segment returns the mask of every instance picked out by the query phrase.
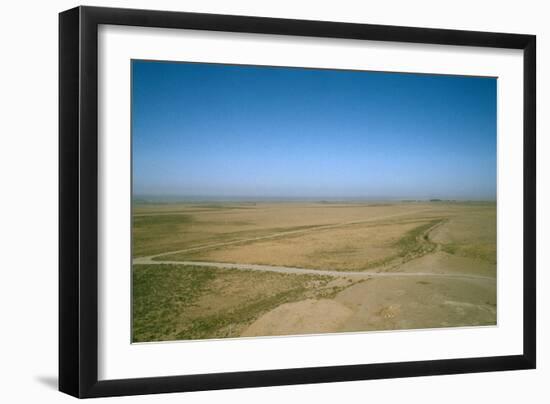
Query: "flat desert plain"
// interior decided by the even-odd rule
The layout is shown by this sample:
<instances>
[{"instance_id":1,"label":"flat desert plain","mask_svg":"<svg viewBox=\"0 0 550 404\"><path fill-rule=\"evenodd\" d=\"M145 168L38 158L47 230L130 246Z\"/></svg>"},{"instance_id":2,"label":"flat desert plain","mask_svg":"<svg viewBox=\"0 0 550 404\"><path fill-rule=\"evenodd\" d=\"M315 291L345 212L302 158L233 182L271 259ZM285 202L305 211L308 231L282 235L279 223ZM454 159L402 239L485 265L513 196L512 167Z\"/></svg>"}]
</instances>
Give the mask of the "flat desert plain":
<instances>
[{"instance_id":1,"label":"flat desert plain","mask_svg":"<svg viewBox=\"0 0 550 404\"><path fill-rule=\"evenodd\" d=\"M363 202L303 202L167 203L163 204L135 203L133 209L132 329L134 342L221 338L248 336L266 336L490 325L496 325L496 204L492 202L434 202L369 203Z\"/></svg>"}]
</instances>

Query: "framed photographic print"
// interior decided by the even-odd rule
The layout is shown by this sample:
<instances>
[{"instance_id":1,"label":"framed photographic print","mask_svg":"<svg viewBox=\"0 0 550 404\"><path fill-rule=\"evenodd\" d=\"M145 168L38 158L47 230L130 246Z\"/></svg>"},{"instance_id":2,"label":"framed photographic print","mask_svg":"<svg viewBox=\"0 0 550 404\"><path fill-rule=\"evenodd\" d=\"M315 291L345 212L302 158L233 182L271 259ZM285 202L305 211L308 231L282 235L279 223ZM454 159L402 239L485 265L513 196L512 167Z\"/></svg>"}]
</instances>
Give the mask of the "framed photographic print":
<instances>
[{"instance_id":1,"label":"framed photographic print","mask_svg":"<svg viewBox=\"0 0 550 404\"><path fill-rule=\"evenodd\" d=\"M59 389L78 398L401 377L535 368L535 291L535 36L527 35L173 12L80 7L60 13L60 260Z\"/></svg>"}]
</instances>

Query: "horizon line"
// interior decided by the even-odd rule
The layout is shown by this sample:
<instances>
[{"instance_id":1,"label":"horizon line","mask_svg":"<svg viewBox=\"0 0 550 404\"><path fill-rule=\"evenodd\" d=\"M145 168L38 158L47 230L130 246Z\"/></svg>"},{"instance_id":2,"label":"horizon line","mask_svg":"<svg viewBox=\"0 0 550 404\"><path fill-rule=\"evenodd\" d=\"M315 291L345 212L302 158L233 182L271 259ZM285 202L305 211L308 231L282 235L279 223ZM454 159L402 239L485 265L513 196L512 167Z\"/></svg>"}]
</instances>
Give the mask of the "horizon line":
<instances>
[{"instance_id":1,"label":"horizon line","mask_svg":"<svg viewBox=\"0 0 550 404\"><path fill-rule=\"evenodd\" d=\"M422 197L411 197L405 196L401 197L367 196L264 196L228 195L213 196L211 195L186 195L166 194L164 195L136 195L132 196L132 202L148 202L152 201L156 202L161 201L169 202L186 201L198 202L227 201L243 202L272 201L316 201L320 202L329 201L372 201L397 202L410 201L414 202L419 201L440 201L444 202L457 201L461 202L474 201L479 201L496 202L497 198L493 197L484 198L482 197L474 197L470 198L460 197L428 196Z\"/></svg>"}]
</instances>

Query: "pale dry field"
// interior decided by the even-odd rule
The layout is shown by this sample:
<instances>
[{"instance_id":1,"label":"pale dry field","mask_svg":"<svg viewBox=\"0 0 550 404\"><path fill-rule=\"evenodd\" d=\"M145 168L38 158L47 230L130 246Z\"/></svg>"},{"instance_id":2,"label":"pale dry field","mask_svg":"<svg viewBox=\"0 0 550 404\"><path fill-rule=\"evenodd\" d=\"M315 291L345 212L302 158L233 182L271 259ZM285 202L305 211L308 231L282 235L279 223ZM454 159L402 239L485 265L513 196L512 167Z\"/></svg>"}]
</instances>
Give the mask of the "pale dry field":
<instances>
[{"instance_id":1,"label":"pale dry field","mask_svg":"<svg viewBox=\"0 0 550 404\"><path fill-rule=\"evenodd\" d=\"M134 299L133 306L133 341L143 341L403 329L496 325L496 205L492 203L297 203L276 203L231 203L147 204L135 205L133 215ZM210 263L254 264L265 273L240 268L213 268ZM297 273L276 273L280 267ZM316 270L315 274L301 273L300 269Z\"/></svg>"}]
</instances>

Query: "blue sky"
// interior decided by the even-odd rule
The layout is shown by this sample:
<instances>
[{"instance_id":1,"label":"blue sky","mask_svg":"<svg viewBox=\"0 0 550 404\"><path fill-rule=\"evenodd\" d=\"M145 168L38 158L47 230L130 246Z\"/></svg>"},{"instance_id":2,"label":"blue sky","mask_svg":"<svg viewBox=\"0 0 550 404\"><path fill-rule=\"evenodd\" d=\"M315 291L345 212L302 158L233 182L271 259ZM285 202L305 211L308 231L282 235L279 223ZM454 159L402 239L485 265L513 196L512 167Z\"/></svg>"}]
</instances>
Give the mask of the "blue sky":
<instances>
[{"instance_id":1,"label":"blue sky","mask_svg":"<svg viewBox=\"0 0 550 404\"><path fill-rule=\"evenodd\" d=\"M133 196L229 198L273 198L470 199L496 199L496 79L492 78L351 71L143 61L132 61L132 120Z\"/></svg>"}]
</instances>

